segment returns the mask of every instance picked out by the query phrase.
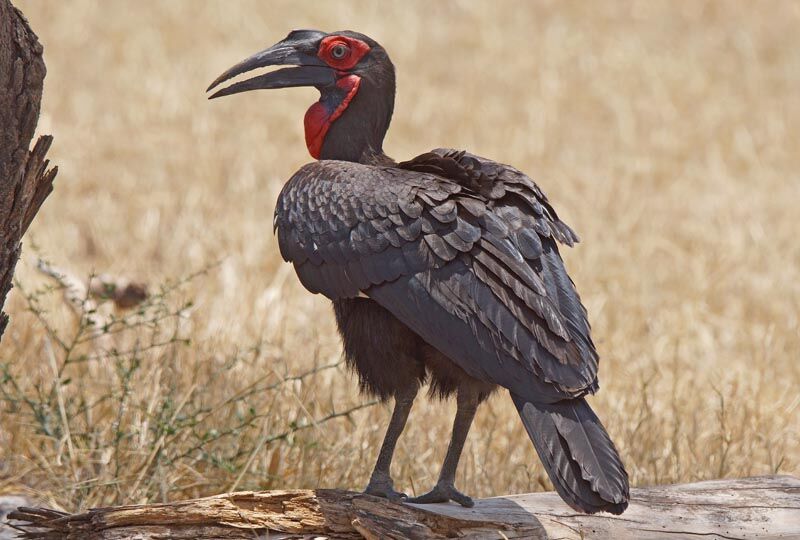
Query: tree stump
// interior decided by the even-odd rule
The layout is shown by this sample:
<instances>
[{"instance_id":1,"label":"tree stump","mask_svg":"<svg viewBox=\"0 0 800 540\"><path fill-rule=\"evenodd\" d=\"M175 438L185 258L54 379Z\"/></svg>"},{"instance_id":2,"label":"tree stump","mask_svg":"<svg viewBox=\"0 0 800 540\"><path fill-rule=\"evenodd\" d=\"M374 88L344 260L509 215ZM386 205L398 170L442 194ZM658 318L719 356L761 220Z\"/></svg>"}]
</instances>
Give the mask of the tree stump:
<instances>
[{"instance_id":1,"label":"tree stump","mask_svg":"<svg viewBox=\"0 0 800 540\"><path fill-rule=\"evenodd\" d=\"M753 478L709 481L686 484L633 489L630 507L620 516L605 514L587 515L578 513L566 506L555 492L513 495L477 500L474 508L464 508L451 503L430 505L400 504L364 494L339 490L295 490L233 493L175 503L98 508L72 515L51 510L22 508L8 516L26 539L148 540L181 539L284 539L315 538L376 540L381 539L562 539L566 540L593 539L644 540L664 538L748 539L753 538L800 538L800 479L788 476L767 476Z\"/></svg>"},{"instance_id":2,"label":"tree stump","mask_svg":"<svg viewBox=\"0 0 800 540\"><path fill-rule=\"evenodd\" d=\"M58 168L47 169L49 162L44 158L52 141L51 136L41 136L29 152L29 146L34 134L38 119L46 70L42 56L43 48L21 12L7 0L0 0L0 339L8 322L8 316L1 310L12 284L13 272L21 250L21 239L50 191Z\"/></svg>"}]
</instances>

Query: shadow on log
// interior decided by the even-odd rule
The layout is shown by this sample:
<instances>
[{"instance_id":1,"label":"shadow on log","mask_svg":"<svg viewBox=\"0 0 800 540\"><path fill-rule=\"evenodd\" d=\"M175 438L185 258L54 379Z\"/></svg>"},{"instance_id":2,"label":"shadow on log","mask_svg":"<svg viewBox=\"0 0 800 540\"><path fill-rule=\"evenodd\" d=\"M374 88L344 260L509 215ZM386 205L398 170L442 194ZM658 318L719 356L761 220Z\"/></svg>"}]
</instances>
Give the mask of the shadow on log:
<instances>
[{"instance_id":1,"label":"shadow on log","mask_svg":"<svg viewBox=\"0 0 800 540\"><path fill-rule=\"evenodd\" d=\"M141 540L186 539L287 539L291 538L376 539L612 539L707 538L711 539L800 538L800 479L788 476L769 476L633 489L630 508L621 516L579 514L567 507L554 492L506 496L479 500L473 509L450 504L420 505L390 503L384 499L342 490L298 490L234 493L174 503L98 508L72 515L45 509L21 508L9 516L24 539L76 539L103 540L133 538Z\"/></svg>"}]
</instances>

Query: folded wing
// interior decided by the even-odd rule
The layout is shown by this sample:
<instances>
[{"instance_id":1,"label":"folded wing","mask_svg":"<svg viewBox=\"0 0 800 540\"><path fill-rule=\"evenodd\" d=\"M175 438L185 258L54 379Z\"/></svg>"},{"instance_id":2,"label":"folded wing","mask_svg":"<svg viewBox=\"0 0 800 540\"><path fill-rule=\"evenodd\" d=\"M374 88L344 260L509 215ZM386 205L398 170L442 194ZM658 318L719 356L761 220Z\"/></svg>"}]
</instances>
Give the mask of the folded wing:
<instances>
[{"instance_id":1,"label":"folded wing","mask_svg":"<svg viewBox=\"0 0 800 540\"><path fill-rule=\"evenodd\" d=\"M336 161L319 161L302 167L283 188L276 209L275 222L282 256L293 263L305 287L333 299L368 295L473 376L505 387L520 396L546 403L584 395L596 390L597 358L583 306L558 254L557 241L571 246L578 239L572 230L559 220L543 193L530 178L513 168L461 152L439 149L391 168Z\"/></svg>"}]
</instances>

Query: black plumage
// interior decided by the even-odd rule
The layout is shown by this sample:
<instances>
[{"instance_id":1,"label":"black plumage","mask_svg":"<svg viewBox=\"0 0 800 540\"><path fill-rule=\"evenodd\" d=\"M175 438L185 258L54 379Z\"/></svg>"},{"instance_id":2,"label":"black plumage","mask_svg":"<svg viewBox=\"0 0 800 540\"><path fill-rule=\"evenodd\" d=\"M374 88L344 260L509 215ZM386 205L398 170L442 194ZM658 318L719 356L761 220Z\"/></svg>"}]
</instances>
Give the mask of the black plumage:
<instances>
[{"instance_id":1,"label":"black plumage","mask_svg":"<svg viewBox=\"0 0 800 540\"><path fill-rule=\"evenodd\" d=\"M295 51L292 63L316 69L296 77L315 80L322 96L305 117L308 148L321 159L304 166L284 185L276 207L274 224L283 258L293 264L303 286L332 300L348 363L357 373L363 390L386 399L393 397L397 404L367 492L398 499L405 496L394 491L388 469L394 448L419 387L429 380L433 396L457 395L458 409L451 443L437 487L416 502L454 500L469 506L472 502L452 485L460 452L477 406L499 386L508 389L549 476L565 501L578 510L621 513L628 504L628 478L614 445L583 397L597 390L598 356L591 338L587 314L560 257L557 244L571 246L579 240L570 227L561 221L539 186L517 169L462 151L439 148L398 164L382 152L382 142L390 121L394 99L394 68L380 45L359 33L302 31L231 69L217 82L258 65L269 65L279 50L284 64L287 48ZM334 56L336 46L347 49L352 58ZM324 63L335 69L335 75L318 73ZM280 85L268 76L263 88Z\"/></svg>"}]
</instances>

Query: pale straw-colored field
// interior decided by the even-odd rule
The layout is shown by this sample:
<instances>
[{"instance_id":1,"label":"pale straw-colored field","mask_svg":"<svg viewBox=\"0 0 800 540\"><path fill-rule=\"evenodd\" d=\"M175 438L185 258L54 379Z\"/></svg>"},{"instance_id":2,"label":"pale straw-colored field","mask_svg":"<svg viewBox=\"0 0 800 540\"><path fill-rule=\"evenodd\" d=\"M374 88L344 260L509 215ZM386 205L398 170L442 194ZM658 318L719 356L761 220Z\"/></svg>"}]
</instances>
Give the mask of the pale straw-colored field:
<instances>
[{"instance_id":1,"label":"pale straw-colored field","mask_svg":"<svg viewBox=\"0 0 800 540\"><path fill-rule=\"evenodd\" d=\"M254 93L208 102L203 90L222 70L298 28L353 29L372 36L387 48L399 72L396 115L385 146L389 155L404 159L438 146L460 147L515 165L531 174L584 241L563 254L587 306L601 356L601 391L592 401L619 447L635 485L774 473L800 474L800 9L796 2L497 2L113 2L16 0L44 44L48 72L39 131L56 137L49 157L60 167L56 188L29 232L8 307L13 318L0 350L0 492L24 488L70 511L94 505L174 499L238 489L332 486L361 489L367 479L391 409L377 404L332 419L367 402L340 364L340 346L327 300L308 294L280 258L271 227L274 202L283 182L309 158L303 141L302 114L317 97L313 88ZM499 394L480 410L459 470L458 486L477 496L546 489L549 484L508 398ZM161 285L204 271L97 333L76 318L34 265L38 255L81 276L104 272L145 281L154 293ZM397 487L418 494L434 484L449 435L453 404L419 400L395 458Z\"/></svg>"}]
</instances>

